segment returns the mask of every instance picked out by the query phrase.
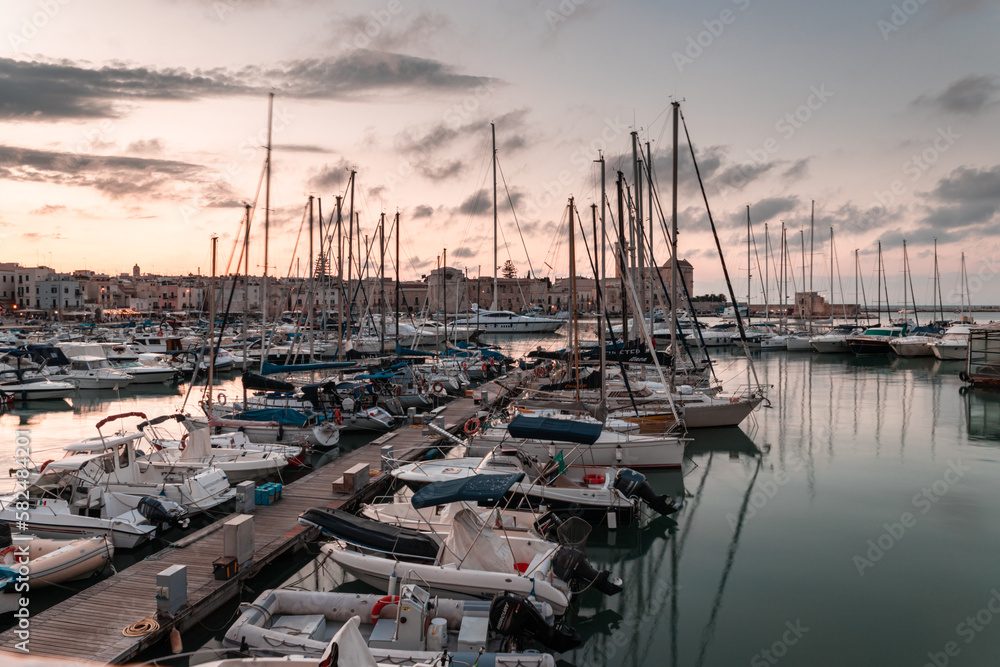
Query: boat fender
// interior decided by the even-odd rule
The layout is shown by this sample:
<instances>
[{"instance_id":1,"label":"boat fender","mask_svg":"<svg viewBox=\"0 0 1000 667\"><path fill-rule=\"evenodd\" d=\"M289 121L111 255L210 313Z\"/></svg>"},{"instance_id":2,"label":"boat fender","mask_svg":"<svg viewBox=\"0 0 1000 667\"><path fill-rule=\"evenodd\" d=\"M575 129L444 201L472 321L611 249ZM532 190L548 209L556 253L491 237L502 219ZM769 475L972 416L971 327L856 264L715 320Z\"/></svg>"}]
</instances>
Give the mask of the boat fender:
<instances>
[{"instance_id":1,"label":"boat fender","mask_svg":"<svg viewBox=\"0 0 1000 667\"><path fill-rule=\"evenodd\" d=\"M489 621L491 629L500 636L517 638L524 636L531 638L553 651L560 653L572 650L581 644L581 636L571 628L561 629L547 622L537 608L524 597L514 593L502 592L495 595L490 606Z\"/></svg>"},{"instance_id":2,"label":"boat fender","mask_svg":"<svg viewBox=\"0 0 1000 667\"><path fill-rule=\"evenodd\" d=\"M970 381L970 377L969 373L964 370L963 370L959 372L959 377L961 381L966 382L966 383Z\"/></svg>"},{"instance_id":3,"label":"boat fender","mask_svg":"<svg viewBox=\"0 0 1000 667\"><path fill-rule=\"evenodd\" d=\"M371 613L371 621L372 625L376 625L381 616L381 612L386 606L399 603L400 599L400 595L387 595L382 597L377 601L373 605Z\"/></svg>"},{"instance_id":4,"label":"boat fender","mask_svg":"<svg viewBox=\"0 0 1000 667\"><path fill-rule=\"evenodd\" d=\"M343 418L342 413L340 409L335 409L334 412L334 419L337 424L340 425L343 423Z\"/></svg>"},{"instance_id":5,"label":"boat fender","mask_svg":"<svg viewBox=\"0 0 1000 667\"><path fill-rule=\"evenodd\" d=\"M468 435L472 435L479 431L481 425L480 421L477 417L473 417L466 421L464 427L464 432Z\"/></svg>"},{"instance_id":6,"label":"boat fender","mask_svg":"<svg viewBox=\"0 0 1000 667\"><path fill-rule=\"evenodd\" d=\"M220 392L217 396L217 403L221 405L225 405L227 401L227 398L225 393Z\"/></svg>"}]
</instances>

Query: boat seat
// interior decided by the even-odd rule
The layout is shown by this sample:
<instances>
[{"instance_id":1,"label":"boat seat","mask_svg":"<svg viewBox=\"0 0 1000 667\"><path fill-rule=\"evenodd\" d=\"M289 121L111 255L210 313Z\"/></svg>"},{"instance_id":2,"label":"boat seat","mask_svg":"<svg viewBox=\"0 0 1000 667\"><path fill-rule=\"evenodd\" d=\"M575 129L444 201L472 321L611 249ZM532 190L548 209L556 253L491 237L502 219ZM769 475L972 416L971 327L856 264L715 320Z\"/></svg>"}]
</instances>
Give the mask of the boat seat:
<instances>
[{"instance_id":1,"label":"boat seat","mask_svg":"<svg viewBox=\"0 0 1000 667\"><path fill-rule=\"evenodd\" d=\"M457 650L460 652L478 652L480 648L487 645L489 625L489 617L472 617L466 616L462 620L458 636L458 643Z\"/></svg>"},{"instance_id":2,"label":"boat seat","mask_svg":"<svg viewBox=\"0 0 1000 667\"><path fill-rule=\"evenodd\" d=\"M323 640L326 627L326 620L323 614L315 614L311 615L286 615L275 618L271 625L271 629L278 629L290 635L318 640Z\"/></svg>"},{"instance_id":3,"label":"boat seat","mask_svg":"<svg viewBox=\"0 0 1000 667\"><path fill-rule=\"evenodd\" d=\"M552 480L549 486L557 488L587 488L569 479L566 475L560 474Z\"/></svg>"}]
</instances>

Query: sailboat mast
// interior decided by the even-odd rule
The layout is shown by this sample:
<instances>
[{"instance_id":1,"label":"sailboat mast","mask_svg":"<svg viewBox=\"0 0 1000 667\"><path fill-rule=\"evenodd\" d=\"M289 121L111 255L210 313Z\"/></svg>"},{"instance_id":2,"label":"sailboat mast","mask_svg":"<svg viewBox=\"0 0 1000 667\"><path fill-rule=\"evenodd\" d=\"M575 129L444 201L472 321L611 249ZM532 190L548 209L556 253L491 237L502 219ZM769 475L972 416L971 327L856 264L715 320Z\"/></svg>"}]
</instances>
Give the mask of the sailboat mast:
<instances>
[{"instance_id":1,"label":"sailboat mast","mask_svg":"<svg viewBox=\"0 0 1000 667\"><path fill-rule=\"evenodd\" d=\"M579 337L576 301L576 280L575 229L574 208L575 210L574 198L570 196L568 217L569 225L570 304L573 326L571 334L572 338L571 342L574 356L575 388L575 401L580 402L579 361L579 348L578 341Z\"/></svg>"},{"instance_id":2,"label":"sailboat mast","mask_svg":"<svg viewBox=\"0 0 1000 667\"><path fill-rule=\"evenodd\" d=\"M401 289L399 273L400 273L400 215L398 209L395 218L395 273L396 273L394 302L395 304L395 314L396 340L398 344L400 336L399 331L400 307L400 293Z\"/></svg>"},{"instance_id":3,"label":"sailboat mast","mask_svg":"<svg viewBox=\"0 0 1000 667\"><path fill-rule=\"evenodd\" d=\"M638 306L639 310L636 324L641 321L645 327L645 305L644 244L642 202L642 180L640 164L637 148L637 131L631 131L633 160L633 181L635 185L635 202L634 207L635 215L633 223L630 227L633 231L635 240L633 244L633 283L636 287L638 292Z\"/></svg>"},{"instance_id":4,"label":"sailboat mast","mask_svg":"<svg viewBox=\"0 0 1000 667\"><path fill-rule=\"evenodd\" d=\"M629 339L627 298L626 285L628 268L627 253L625 242L623 172L617 171L617 191L619 234L619 252L620 258L619 267L622 327L622 340L627 345Z\"/></svg>"},{"instance_id":5,"label":"sailboat mast","mask_svg":"<svg viewBox=\"0 0 1000 667\"><path fill-rule=\"evenodd\" d=\"M943 299L941 293L940 277L938 264L937 249L937 240L935 237L934 242L934 259L935 289L936 293L937 303L940 307L940 314L938 318L939 323L944 321L943 304Z\"/></svg>"},{"instance_id":6,"label":"sailboat mast","mask_svg":"<svg viewBox=\"0 0 1000 667\"><path fill-rule=\"evenodd\" d=\"M379 311L380 317L379 326L381 351L385 352L385 307L384 272L385 252L384 233L385 215L383 211L380 216L379 235L380 258L379 279Z\"/></svg>"},{"instance_id":7,"label":"sailboat mast","mask_svg":"<svg viewBox=\"0 0 1000 667\"><path fill-rule=\"evenodd\" d=\"M600 275L598 279L601 290L602 299L598 311L601 323L599 327L600 363L600 375L601 407L606 406L606 383L605 379L606 357L606 343L607 323L603 317L605 305L604 290L607 286L606 279L607 274L606 267L605 220L605 212L607 207L605 161L604 156L600 155L601 173L601 216L600 241L601 256Z\"/></svg>"},{"instance_id":8,"label":"sailboat mast","mask_svg":"<svg viewBox=\"0 0 1000 667\"><path fill-rule=\"evenodd\" d=\"M310 288L308 294L310 302L305 305L308 309L306 320L307 329L309 337L309 363L313 362L315 358L313 327L313 321L315 290L315 263L313 242L314 230L314 211L313 206L314 198L311 194L308 199L309 209L309 272Z\"/></svg>"},{"instance_id":9,"label":"sailboat mast","mask_svg":"<svg viewBox=\"0 0 1000 667\"><path fill-rule=\"evenodd\" d=\"M350 177L350 191L349 208L347 240L348 246L348 278L346 299L347 313L347 326L348 330L353 330L353 255L354 245L353 241L355 213L354 212L354 200L355 180L356 172L352 169ZM343 338L347 337L347 332L342 332Z\"/></svg>"},{"instance_id":10,"label":"sailboat mast","mask_svg":"<svg viewBox=\"0 0 1000 667\"><path fill-rule=\"evenodd\" d=\"M246 203L245 208L246 228L245 228L243 253L244 257L244 300L242 334L242 354L243 358L241 371L246 372L248 367L247 355L248 339L249 292L249 246L251 215L251 205ZM244 403L246 398L244 394Z\"/></svg>"},{"instance_id":11,"label":"sailboat mast","mask_svg":"<svg viewBox=\"0 0 1000 667\"><path fill-rule=\"evenodd\" d=\"M679 357L678 350L678 340L677 321L679 272L678 259L678 224L677 213L678 191L678 130L679 102L675 101L672 104L673 117L672 130L672 185L671 208L671 266L671 349L674 363L671 364L671 391L675 385L676 377L676 361Z\"/></svg>"},{"instance_id":12,"label":"sailboat mast","mask_svg":"<svg viewBox=\"0 0 1000 667\"><path fill-rule=\"evenodd\" d=\"M832 225L830 228L830 289L831 321L831 325L833 318L833 305L835 298L834 275L834 231Z\"/></svg>"},{"instance_id":13,"label":"sailboat mast","mask_svg":"<svg viewBox=\"0 0 1000 667\"><path fill-rule=\"evenodd\" d=\"M337 360L342 362L343 358L344 326L344 300L345 292L343 278L343 244L342 221L342 196L336 196L337 223L336 233L337 239L337 266L338 296L337 300L338 308L338 319Z\"/></svg>"},{"instance_id":14,"label":"sailboat mast","mask_svg":"<svg viewBox=\"0 0 1000 667\"><path fill-rule=\"evenodd\" d=\"M207 373L206 404L206 415L211 416L212 406L215 357L214 350L214 340L216 309L215 296L216 270L218 236L212 234L211 241L211 277L209 285L210 299L209 309L210 313L210 318L208 332L208 347L207 358L208 362ZM198 359L205 359L205 355L199 355Z\"/></svg>"},{"instance_id":15,"label":"sailboat mast","mask_svg":"<svg viewBox=\"0 0 1000 667\"><path fill-rule=\"evenodd\" d=\"M769 256L770 252L769 231L768 223L765 221L765 255L764 270L765 274L764 281L764 302L765 308L764 315L766 323L770 321L769 298Z\"/></svg>"},{"instance_id":16,"label":"sailboat mast","mask_svg":"<svg viewBox=\"0 0 1000 667\"><path fill-rule=\"evenodd\" d=\"M649 251L650 261L648 281L647 285L650 314L649 325L651 333L653 325L654 294L652 273L656 268L653 263L653 234L654 226L653 213L654 209L653 204L654 193L653 189L652 170L652 160L650 142L646 141L646 163L647 187L649 222L648 228L649 238Z\"/></svg>"},{"instance_id":17,"label":"sailboat mast","mask_svg":"<svg viewBox=\"0 0 1000 667\"><path fill-rule=\"evenodd\" d=\"M272 125L274 93L269 93L268 118L268 130L265 162L266 166L264 213L265 219L264 224L265 228L262 296L262 304L261 308L262 322L261 371L267 358L268 338L268 281L269 243L270 186L272 163Z\"/></svg>"},{"instance_id":18,"label":"sailboat mast","mask_svg":"<svg viewBox=\"0 0 1000 667\"><path fill-rule=\"evenodd\" d=\"M811 200L811 207L810 234L810 258L809 281L809 313L808 330L812 332L813 308L813 277L814 255L814 221L815 201Z\"/></svg>"},{"instance_id":19,"label":"sailboat mast","mask_svg":"<svg viewBox=\"0 0 1000 667\"><path fill-rule=\"evenodd\" d=\"M747 229L747 250L748 266L747 311L747 324L750 325L751 319L751 291L752 281L751 250L751 227L750 208L748 204L746 207ZM738 310L738 303L737 305L737 312Z\"/></svg>"},{"instance_id":20,"label":"sailboat mast","mask_svg":"<svg viewBox=\"0 0 1000 667\"><path fill-rule=\"evenodd\" d=\"M497 166L497 154L495 134L495 123L491 123L492 149L493 187L493 227L494 237L493 252L494 256L493 285L493 301L490 309L495 311L498 307L498 213L496 164Z\"/></svg>"},{"instance_id":21,"label":"sailboat mast","mask_svg":"<svg viewBox=\"0 0 1000 667\"><path fill-rule=\"evenodd\" d=\"M856 304L855 313L855 327L859 322L859 310L861 306L859 287L860 268L859 253L859 249L855 248L855 257L856 261L855 263L856 269L855 274L855 300Z\"/></svg>"}]
</instances>

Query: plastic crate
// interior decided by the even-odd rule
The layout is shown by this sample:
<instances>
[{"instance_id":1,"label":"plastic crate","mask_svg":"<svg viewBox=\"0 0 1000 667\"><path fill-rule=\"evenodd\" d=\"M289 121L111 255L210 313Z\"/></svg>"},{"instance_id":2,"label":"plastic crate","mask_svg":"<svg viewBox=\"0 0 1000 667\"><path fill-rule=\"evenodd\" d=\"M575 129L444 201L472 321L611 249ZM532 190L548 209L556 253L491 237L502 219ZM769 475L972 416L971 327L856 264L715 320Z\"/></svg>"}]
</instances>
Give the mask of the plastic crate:
<instances>
[{"instance_id":1,"label":"plastic crate","mask_svg":"<svg viewBox=\"0 0 1000 667\"><path fill-rule=\"evenodd\" d=\"M283 487L282 483L268 483L255 488L255 504L260 505L270 505L282 497Z\"/></svg>"}]
</instances>

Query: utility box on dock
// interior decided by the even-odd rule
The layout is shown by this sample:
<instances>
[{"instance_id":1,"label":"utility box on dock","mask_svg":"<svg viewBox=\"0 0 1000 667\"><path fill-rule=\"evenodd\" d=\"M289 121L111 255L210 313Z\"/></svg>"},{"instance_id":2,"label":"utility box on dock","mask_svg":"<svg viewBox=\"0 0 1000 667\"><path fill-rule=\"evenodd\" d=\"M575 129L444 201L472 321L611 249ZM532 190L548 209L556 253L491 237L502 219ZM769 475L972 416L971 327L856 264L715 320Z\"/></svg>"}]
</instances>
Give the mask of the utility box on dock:
<instances>
[{"instance_id":1,"label":"utility box on dock","mask_svg":"<svg viewBox=\"0 0 1000 667\"><path fill-rule=\"evenodd\" d=\"M156 590L157 612L175 616L179 610L187 604L187 590L186 565L174 565L156 575Z\"/></svg>"},{"instance_id":2,"label":"utility box on dock","mask_svg":"<svg viewBox=\"0 0 1000 667\"><path fill-rule=\"evenodd\" d=\"M255 483L252 481L246 481L236 485L236 506L235 511L242 514L246 514L254 511L255 507Z\"/></svg>"},{"instance_id":3,"label":"utility box on dock","mask_svg":"<svg viewBox=\"0 0 1000 667\"><path fill-rule=\"evenodd\" d=\"M252 559L254 552L254 528L253 515L241 515L226 522L223 526L223 556L236 558L237 564L241 568Z\"/></svg>"}]
</instances>

